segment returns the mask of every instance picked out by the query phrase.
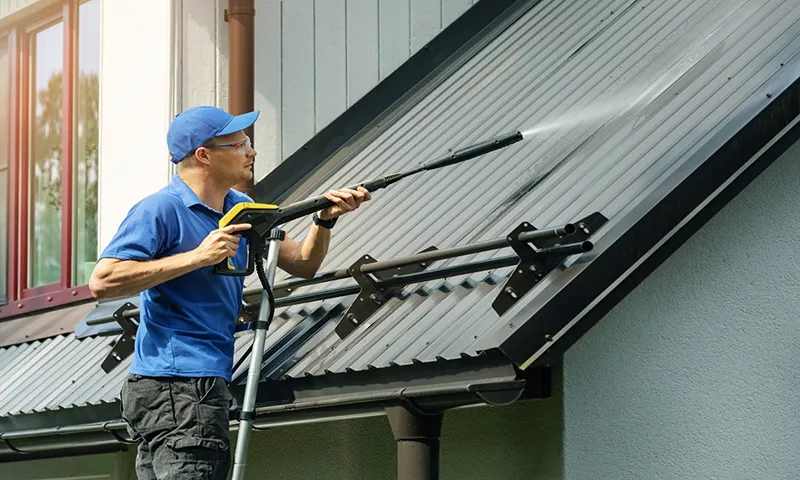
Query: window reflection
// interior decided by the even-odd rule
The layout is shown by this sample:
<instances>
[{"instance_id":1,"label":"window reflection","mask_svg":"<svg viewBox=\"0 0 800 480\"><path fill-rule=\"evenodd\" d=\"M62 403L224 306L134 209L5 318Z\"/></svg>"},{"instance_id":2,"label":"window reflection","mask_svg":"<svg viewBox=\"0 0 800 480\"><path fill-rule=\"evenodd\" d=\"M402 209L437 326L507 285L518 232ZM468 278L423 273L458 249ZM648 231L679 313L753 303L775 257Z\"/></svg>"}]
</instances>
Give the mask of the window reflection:
<instances>
[{"instance_id":1,"label":"window reflection","mask_svg":"<svg viewBox=\"0 0 800 480\"><path fill-rule=\"evenodd\" d=\"M0 42L0 305L5 304L8 298L8 234L9 229L8 216L9 194L8 174L9 176L10 130L10 58L7 38L2 38Z\"/></svg>"},{"instance_id":2,"label":"window reflection","mask_svg":"<svg viewBox=\"0 0 800 480\"><path fill-rule=\"evenodd\" d=\"M80 5L78 13L78 64L77 97L75 102L77 123L75 127L76 142L74 176L75 193L74 198L74 252L73 285L87 284L97 258L98 228L98 134L99 90L100 0L93 0Z\"/></svg>"},{"instance_id":3,"label":"window reflection","mask_svg":"<svg viewBox=\"0 0 800 480\"><path fill-rule=\"evenodd\" d=\"M33 107L30 138L30 228L30 264L29 287L35 287L60 281L61 236L61 195L62 147L61 129L62 125L63 23L58 23L35 34L31 39L32 63L34 67L31 86Z\"/></svg>"}]
</instances>

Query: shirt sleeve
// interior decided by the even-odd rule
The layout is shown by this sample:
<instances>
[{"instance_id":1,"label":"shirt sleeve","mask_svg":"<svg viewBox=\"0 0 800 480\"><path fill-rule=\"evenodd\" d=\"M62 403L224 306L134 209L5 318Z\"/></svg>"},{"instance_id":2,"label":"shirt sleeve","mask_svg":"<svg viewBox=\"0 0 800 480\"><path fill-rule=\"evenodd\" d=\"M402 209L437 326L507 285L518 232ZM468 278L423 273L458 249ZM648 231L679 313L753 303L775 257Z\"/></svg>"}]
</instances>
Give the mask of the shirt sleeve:
<instances>
[{"instance_id":1,"label":"shirt sleeve","mask_svg":"<svg viewBox=\"0 0 800 480\"><path fill-rule=\"evenodd\" d=\"M113 258L121 260L129 260L144 261L158 258L168 244L168 233L163 216L163 207L150 198L141 201L132 207L118 229L111 241L106 247L99 258Z\"/></svg>"}]
</instances>

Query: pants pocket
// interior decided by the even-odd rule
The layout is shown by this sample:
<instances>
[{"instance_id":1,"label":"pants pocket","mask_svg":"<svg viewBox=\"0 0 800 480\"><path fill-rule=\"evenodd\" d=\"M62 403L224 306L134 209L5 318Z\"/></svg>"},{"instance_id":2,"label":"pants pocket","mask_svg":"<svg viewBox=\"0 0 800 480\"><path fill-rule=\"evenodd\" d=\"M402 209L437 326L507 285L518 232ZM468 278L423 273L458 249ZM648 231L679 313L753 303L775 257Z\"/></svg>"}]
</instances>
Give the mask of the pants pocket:
<instances>
[{"instance_id":1,"label":"pants pocket","mask_svg":"<svg viewBox=\"0 0 800 480\"><path fill-rule=\"evenodd\" d=\"M171 456L167 469L169 474L167 478L184 479L226 479L230 466L229 443L218 439L195 437L182 437L167 442L167 446Z\"/></svg>"},{"instance_id":2,"label":"pants pocket","mask_svg":"<svg viewBox=\"0 0 800 480\"><path fill-rule=\"evenodd\" d=\"M204 403L209 396L210 395L216 393L215 388L217 381L217 377L202 377L195 380L195 385L197 397L199 403Z\"/></svg>"},{"instance_id":3,"label":"pants pocket","mask_svg":"<svg viewBox=\"0 0 800 480\"><path fill-rule=\"evenodd\" d=\"M154 431L171 429L176 427L175 414L170 383L156 379L131 375L125 381L122 403L123 417L126 421L138 434L143 435Z\"/></svg>"},{"instance_id":4,"label":"pants pocket","mask_svg":"<svg viewBox=\"0 0 800 480\"><path fill-rule=\"evenodd\" d=\"M198 421L200 425L199 437L217 439L227 438L229 433L229 417L231 405L231 394L225 382L218 378L201 378L197 380L195 389L198 400L194 406Z\"/></svg>"}]
</instances>

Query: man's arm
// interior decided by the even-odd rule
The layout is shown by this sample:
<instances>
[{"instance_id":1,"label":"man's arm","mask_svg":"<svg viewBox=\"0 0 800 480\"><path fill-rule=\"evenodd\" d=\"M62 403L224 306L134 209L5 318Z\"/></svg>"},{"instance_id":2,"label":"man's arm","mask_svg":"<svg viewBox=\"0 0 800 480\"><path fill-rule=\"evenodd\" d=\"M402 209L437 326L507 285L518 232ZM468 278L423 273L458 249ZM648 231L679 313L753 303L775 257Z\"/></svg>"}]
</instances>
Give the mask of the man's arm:
<instances>
[{"instance_id":1,"label":"man's arm","mask_svg":"<svg viewBox=\"0 0 800 480\"><path fill-rule=\"evenodd\" d=\"M301 244L297 242L287 235L281 245L277 266L291 275L303 278L312 278L318 270L328 251L331 235L330 230L312 224L311 230Z\"/></svg>"},{"instance_id":2,"label":"man's arm","mask_svg":"<svg viewBox=\"0 0 800 480\"><path fill-rule=\"evenodd\" d=\"M235 254L239 244L239 236L234 233L251 228L251 224L237 224L212 231L195 250L159 259L147 261L123 260L104 258L99 260L92 273L89 283L91 294L98 299L133 295L150 288L202 267L214 265Z\"/></svg>"},{"instance_id":3,"label":"man's arm","mask_svg":"<svg viewBox=\"0 0 800 480\"><path fill-rule=\"evenodd\" d=\"M296 242L287 235L281 246L277 266L291 275L303 278L311 278L316 274L328 252L331 236L331 230L313 224L302 243ZM358 209L363 202L371 199L370 193L361 186L358 190L346 189L327 192L324 197L336 204L318 213L320 219L325 220L336 218L346 213Z\"/></svg>"}]
</instances>

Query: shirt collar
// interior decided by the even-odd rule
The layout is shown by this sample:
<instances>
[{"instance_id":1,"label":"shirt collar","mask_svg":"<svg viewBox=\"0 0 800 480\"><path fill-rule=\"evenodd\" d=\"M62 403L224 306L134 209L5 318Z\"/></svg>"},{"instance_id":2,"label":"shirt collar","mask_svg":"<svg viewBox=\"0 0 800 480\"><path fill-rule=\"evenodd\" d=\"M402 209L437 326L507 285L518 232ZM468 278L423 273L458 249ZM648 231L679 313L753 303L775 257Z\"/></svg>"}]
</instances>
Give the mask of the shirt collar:
<instances>
[{"instance_id":1,"label":"shirt collar","mask_svg":"<svg viewBox=\"0 0 800 480\"><path fill-rule=\"evenodd\" d=\"M224 200L223 212L218 212L201 201L197 195L179 175L175 174L171 180L170 187L179 197L188 208L199 205L215 213L222 214L226 212L237 203L229 189Z\"/></svg>"}]
</instances>

